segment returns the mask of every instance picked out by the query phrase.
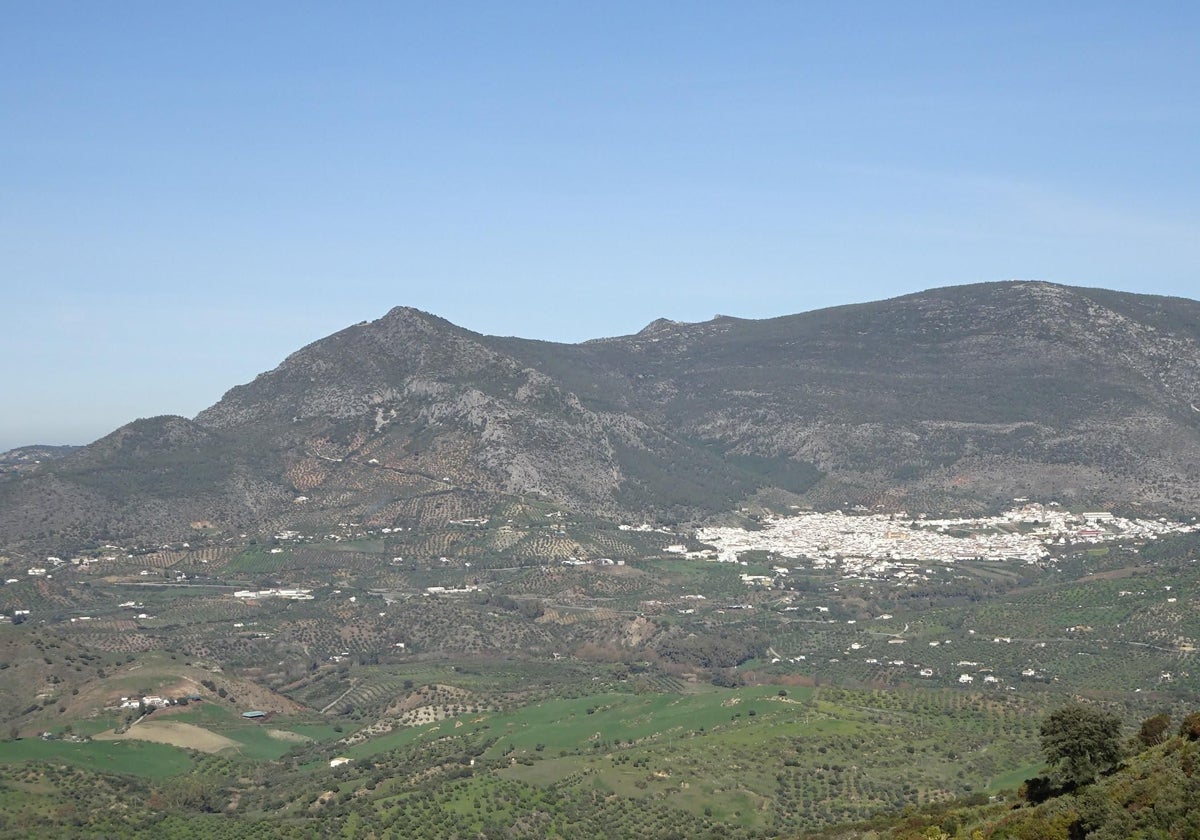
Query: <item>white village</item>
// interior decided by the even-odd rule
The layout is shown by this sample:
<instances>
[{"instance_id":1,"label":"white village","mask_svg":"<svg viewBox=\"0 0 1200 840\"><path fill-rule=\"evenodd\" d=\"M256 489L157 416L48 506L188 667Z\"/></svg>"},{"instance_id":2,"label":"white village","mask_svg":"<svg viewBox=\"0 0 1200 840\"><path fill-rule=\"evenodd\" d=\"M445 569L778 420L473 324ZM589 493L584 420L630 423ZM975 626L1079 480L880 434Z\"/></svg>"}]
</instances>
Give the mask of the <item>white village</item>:
<instances>
[{"instance_id":1,"label":"white village","mask_svg":"<svg viewBox=\"0 0 1200 840\"><path fill-rule=\"evenodd\" d=\"M1145 542L1164 535L1200 531L1200 524L1159 519L1125 518L1109 512L1072 512L1052 503L1045 505L1028 503L993 517L942 519L862 512L799 512L793 515L764 518L756 531L735 527L709 527L696 530L696 540L714 548L685 555L717 562L740 562L739 556L748 552L766 552L776 557L808 561L814 569L839 569L847 576L905 578L919 565L928 563L949 564L959 561L1004 561L1031 564L1053 562L1051 547L1129 541ZM675 553L684 553L681 546L671 546Z\"/></svg>"}]
</instances>

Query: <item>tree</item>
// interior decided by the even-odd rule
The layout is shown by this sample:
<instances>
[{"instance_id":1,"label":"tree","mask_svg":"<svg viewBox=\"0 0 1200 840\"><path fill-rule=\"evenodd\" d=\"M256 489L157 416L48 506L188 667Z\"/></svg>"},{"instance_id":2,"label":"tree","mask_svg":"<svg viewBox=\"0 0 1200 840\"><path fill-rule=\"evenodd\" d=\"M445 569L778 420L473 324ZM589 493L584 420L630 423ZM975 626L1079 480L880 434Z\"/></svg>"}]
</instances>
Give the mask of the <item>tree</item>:
<instances>
[{"instance_id":1,"label":"tree","mask_svg":"<svg viewBox=\"0 0 1200 840\"><path fill-rule=\"evenodd\" d=\"M1137 738L1143 746L1149 747L1163 742L1167 736L1167 731L1170 726L1171 720L1170 715L1166 713L1160 713L1144 720L1141 724Z\"/></svg>"},{"instance_id":2,"label":"tree","mask_svg":"<svg viewBox=\"0 0 1200 840\"><path fill-rule=\"evenodd\" d=\"M1114 766L1121 756L1120 730L1122 721L1115 715L1078 704L1070 704L1052 712L1040 728L1041 746L1047 761L1056 768L1065 786L1073 787L1091 782L1100 773Z\"/></svg>"},{"instance_id":3,"label":"tree","mask_svg":"<svg viewBox=\"0 0 1200 840\"><path fill-rule=\"evenodd\" d=\"M1185 717L1179 728L1179 735L1189 740L1200 740L1200 713L1191 713Z\"/></svg>"}]
</instances>

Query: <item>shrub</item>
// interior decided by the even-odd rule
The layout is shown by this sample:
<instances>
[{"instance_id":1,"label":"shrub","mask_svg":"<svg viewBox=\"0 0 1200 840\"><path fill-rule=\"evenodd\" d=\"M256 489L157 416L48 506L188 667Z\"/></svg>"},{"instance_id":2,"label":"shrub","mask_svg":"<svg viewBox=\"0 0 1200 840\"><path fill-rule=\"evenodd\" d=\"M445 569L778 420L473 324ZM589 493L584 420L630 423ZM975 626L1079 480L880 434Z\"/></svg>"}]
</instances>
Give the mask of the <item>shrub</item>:
<instances>
[{"instance_id":1,"label":"shrub","mask_svg":"<svg viewBox=\"0 0 1200 840\"><path fill-rule=\"evenodd\" d=\"M1137 738L1142 745L1148 747L1161 743L1166 738L1166 734L1171 722L1169 714L1161 713L1144 720L1140 727Z\"/></svg>"},{"instance_id":2,"label":"shrub","mask_svg":"<svg viewBox=\"0 0 1200 840\"><path fill-rule=\"evenodd\" d=\"M1193 712L1184 718L1179 729L1179 735L1190 740L1200 740L1200 712Z\"/></svg>"}]
</instances>

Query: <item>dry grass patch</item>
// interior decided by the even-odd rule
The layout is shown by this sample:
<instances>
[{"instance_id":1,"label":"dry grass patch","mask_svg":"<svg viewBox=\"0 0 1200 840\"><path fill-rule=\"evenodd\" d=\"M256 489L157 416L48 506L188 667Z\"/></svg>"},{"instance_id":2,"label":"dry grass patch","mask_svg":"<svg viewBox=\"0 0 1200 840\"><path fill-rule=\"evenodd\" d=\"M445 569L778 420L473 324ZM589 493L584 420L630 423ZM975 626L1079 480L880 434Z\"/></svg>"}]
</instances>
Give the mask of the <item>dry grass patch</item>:
<instances>
[{"instance_id":1,"label":"dry grass patch","mask_svg":"<svg viewBox=\"0 0 1200 840\"><path fill-rule=\"evenodd\" d=\"M125 732L118 734L111 730L93 736L95 740L141 740L181 747L208 753L215 753L228 748L237 748L241 746L237 741L192 724L172 721L145 721L133 726Z\"/></svg>"}]
</instances>

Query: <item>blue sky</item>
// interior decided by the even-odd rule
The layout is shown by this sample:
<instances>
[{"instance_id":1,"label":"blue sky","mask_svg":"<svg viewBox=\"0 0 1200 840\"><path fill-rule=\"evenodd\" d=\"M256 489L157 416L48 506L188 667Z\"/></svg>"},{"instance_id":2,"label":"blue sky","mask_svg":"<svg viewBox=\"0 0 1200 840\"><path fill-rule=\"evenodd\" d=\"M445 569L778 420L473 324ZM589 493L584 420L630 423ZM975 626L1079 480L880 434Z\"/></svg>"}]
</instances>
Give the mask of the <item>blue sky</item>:
<instances>
[{"instance_id":1,"label":"blue sky","mask_svg":"<svg viewBox=\"0 0 1200 840\"><path fill-rule=\"evenodd\" d=\"M1200 286L1200 6L1194 3L301 3L45 3L8 3L0 29L0 263L4 314L0 450L25 443L85 443L140 415L193 414L306 343L401 304L419 307L480 332L569 341L634 332L655 317L702 321L718 313L760 318L962 283L1019 278L1196 297Z\"/></svg>"}]
</instances>

